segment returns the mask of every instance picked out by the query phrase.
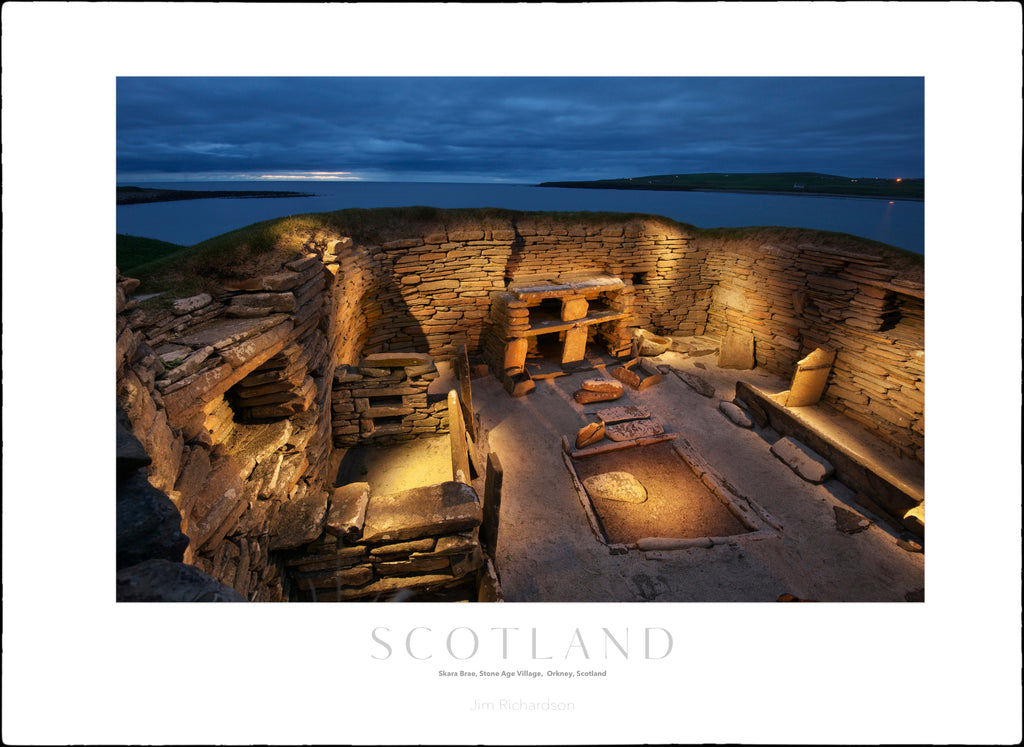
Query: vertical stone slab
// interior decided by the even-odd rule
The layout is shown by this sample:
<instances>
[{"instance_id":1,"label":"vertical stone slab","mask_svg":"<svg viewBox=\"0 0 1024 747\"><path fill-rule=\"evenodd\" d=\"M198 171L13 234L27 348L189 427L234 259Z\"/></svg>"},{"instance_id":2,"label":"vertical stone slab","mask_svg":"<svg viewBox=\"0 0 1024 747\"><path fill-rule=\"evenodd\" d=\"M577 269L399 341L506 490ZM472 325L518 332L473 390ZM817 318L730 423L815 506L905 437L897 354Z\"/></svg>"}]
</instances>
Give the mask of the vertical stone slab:
<instances>
[{"instance_id":1,"label":"vertical stone slab","mask_svg":"<svg viewBox=\"0 0 1024 747\"><path fill-rule=\"evenodd\" d=\"M720 350L717 365L721 368L743 370L748 370L755 367L754 340L752 333L729 329L726 333Z\"/></svg>"},{"instance_id":2,"label":"vertical stone slab","mask_svg":"<svg viewBox=\"0 0 1024 747\"><path fill-rule=\"evenodd\" d=\"M827 383L836 355L836 351L826 348L818 348L803 359L797 362L797 367L794 373L788 397L785 406L793 407L814 405L818 402L826 389Z\"/></svg>"},{"instance_id":3,"label":"vertical stone slab","mask_svg":"<svg viewBox=\"0 0 1024 747\"><path fill-rule=\"evenodd\" d=\"M493 556L496 551L498 538L503 470L497 453L492 452L488 455L482 511L482 523L480 533L480 540Z\"/></svg>"},{"instance_id":4,"label":"vertical stone slab","mask_svg":"<svg viewBox=\"0 0 1024 747\"><path fill-rule=\"evenodd\" d=\"M587 314L589 308L589 304L585 297L567 297L562 300L561 313L561 321L575 321L584 318Z\"/></svg>"},{"instance_id":5,"label":"vertical stone slab","mask_svg":"<svg viewBox=\"0 0 1024 747\"><path fill-rule=\"evenodd\" d=\"M588 335L586 326L578 325L566 331L565 339L561 364L564 364L579 362L585 359L587 339Z\"/></svg>"},{"instance_id":6,"label":"vertical stone slab","mask_svg":"<svg viewBox=\"0 0 1024 747\"><path fill-rule=\"evenodd\" d=\"M449 433L452 464L453 480L468 485L471 481L465 430L458 394L455 390L451 390L448 395Z\"/></svg>"},{"instance_id":7,"label":"vertical stone slab","mask_svg":"<svg viewBox=\"0 0 1024 747\"><path fill-rule=\"evenodd\" d=\"M459 399L462 411L464 425L472 440L476 442L475 424L473 414L471 378L466 345L459 345L453 364L459 383Z\"/></svg>"},{"instance_id":8,"label":"vertical stone slab","mask_svg":"<svg viewBox=\"0 0 1024 747\"><path fill-rule=\"evenodd\" d=\"M505 346L504 365L504 371L512 373L519 373L524 369L528 350L528 340L525 338L515 338L507 342Z\"/></svg>"}]
</instances>

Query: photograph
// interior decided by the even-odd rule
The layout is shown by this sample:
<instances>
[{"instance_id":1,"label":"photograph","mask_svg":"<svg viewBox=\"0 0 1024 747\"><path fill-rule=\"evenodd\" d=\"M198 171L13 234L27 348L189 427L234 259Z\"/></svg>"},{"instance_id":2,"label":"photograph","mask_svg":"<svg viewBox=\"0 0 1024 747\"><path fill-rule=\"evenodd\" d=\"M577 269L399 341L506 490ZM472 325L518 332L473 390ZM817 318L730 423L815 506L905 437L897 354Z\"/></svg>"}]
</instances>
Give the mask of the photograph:
<instances>
[{"instance_id":1,"label":"photograph","mask_svg":"<svg viewBox=\"0 0 1024 747\"><path fill-rule=\"evenodd\" d=\"M121 601L304 601L627 602L924 601L925 198L923 78L773 77L117 78L118 461L117 596Z\"/></svg>"},{"instance_id":2,"label":"photograph","mask_svg":"<svg viewBox=\"0 0 1024 747\"><path fill-rule=\"evenodd\" d=\"M1021 7L995 3L12 3L3 5L4 744L1018 744L1021 739ZM925 550L925 485L933 518Z\"/></svg>"}]
</instances>

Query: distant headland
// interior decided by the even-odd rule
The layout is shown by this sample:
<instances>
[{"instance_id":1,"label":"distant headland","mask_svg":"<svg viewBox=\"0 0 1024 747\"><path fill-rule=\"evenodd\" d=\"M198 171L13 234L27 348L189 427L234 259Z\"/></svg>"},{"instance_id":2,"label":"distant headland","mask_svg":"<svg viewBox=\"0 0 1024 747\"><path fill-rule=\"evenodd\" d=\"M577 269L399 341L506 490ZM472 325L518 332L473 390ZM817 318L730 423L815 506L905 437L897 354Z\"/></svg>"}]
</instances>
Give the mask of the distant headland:
<instances>
[{"instance_id":1,"label":"distant headland","mask_svg":"<svg viewBox=\"0 0 1024 747\"><path fill-rule=\"evenodd\" d=\"M293 191L253 190L181 190L150 188L144 188L132 186L118 186L117 191L117 204L135 204L182 200L218 198L264 198L307 197L316 196L311 193L297 192Z\"/></svg>"},{"instance_id":2,"label":"distant headland","mask_svg":"<svg viewBox=\"0 0 1024 747\"><path fill-rule=\"evenodd\" d=\"M775 173L715 173L666 175L587 181L568 181L544 182L536 186L546 187L686 191L707 191L859 197L898 200L924 201L924 178L894 178L850 177L807 172L780 172Z\"/></svg>"}]
</instances>

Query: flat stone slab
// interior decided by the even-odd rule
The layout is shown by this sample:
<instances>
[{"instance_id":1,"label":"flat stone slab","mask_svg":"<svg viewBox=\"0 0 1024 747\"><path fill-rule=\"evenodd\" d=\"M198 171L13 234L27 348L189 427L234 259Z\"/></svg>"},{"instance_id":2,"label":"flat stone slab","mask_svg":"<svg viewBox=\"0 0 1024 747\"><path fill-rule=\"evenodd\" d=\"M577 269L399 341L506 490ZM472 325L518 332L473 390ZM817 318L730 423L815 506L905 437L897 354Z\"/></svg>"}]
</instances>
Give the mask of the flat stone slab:
<instances>
[{"instance_id":1,"label":"flat stone slab","mask_svg":"<svg viewBox=\"0 0 1024 747\"><path fill-rule=\"evenodd\" d=\"M747 416L745 412L738 406L731 402L722 400L719 404L719 409L735 424L744 428L752 428L752 422Z\"/></svg>"},{"instance_id":2,"label":"flat stone slab","mask_svg":"<svg viewBox=\"0 0 1024 747\"><path fill-rule=\"evenodd\" d=\"M709 398L713 397L715 392L714 386L709 383L701 377L692 373L673 368L673 372L688 386L700 395Z\"/></svg>"},{"instance_id":3,"label":"flat stone slab","mask_svg":"<svg viewBox=\"0 0 1024 747\"><path fill-rule=\"evenodd\" d=\"M427 354L411 352L406 353L400 352L392 353L379 353L371 354L363 358L360 365L373 368L396 368L418 366L427 364L433 361L431 356Z\"/></svg>"},{"instance_id":4,"label":"flat stone slab","mask_svg":"<svg viewBox=\"0 0 1024 747\"><path fill-rule=\"evenodd\" d=\"M834 474L834 466L828 461L800 442L790 437L784 437L772 445L770 451L788 466L802 478L813 483L822 483Z\"/></svg>"},{"instance_id":5,"label":"flat stone slab","mask_svg":"<svg viewBox=\"0 0 1024 747\"><path fill-rule=\"evenodd\" d=\"M372 544L403 542L421 538L452 534L473 529L482 523L482 509L476 492L470 486L458 482L450 481L434 485L417 488L387 495L371 497L367 509L362 538L362 542Z\"/></svg>"},{"instance_id":6,"label":"flat stone slab","mask_svg":"<svg viewBox=\"0 0 1024 747\"><path fill-rule=\"evenodd\" d=\"M596 412L596 417L606 423L614 423L624 421L651 418L651 412L645 408L640 406L617 406L600 410Z\"/></svg>"},{"instance_id":7,"label":"flat stone slab","mask_svg":"<svg viewBox=\"0 0 1024 747\"><path fill-rule=\"evenodd\" d=\"M212 296L207 293L202 293L187 298L177 299L172 303L172 312L176 315L182 315L202 308L212 302Z\"/></svg>"},{"instance_id":8,"label":"flat stone slab","mask_svg":"<svg viewBox=\"0 0 1024 747\"><path fill-rule=\"evenodd\" d=\"M659 423L649 420L633 420L624 422L606 427L605 435L613 441L626 441L664 433L663 427Z\"/></svg>"},{"instance_id":9,"label":"flat stone slab","mask_svg":"<svg viewBox=\"0 0 1024 747\"><path fill-rule=\"evenodd\" d=\"M637 504L645 502L648 497L647 491L635 476L627 472L616 471L597 475L587 478L583 483L585 488L592 498Z\"/></svg>"},{"instance_id":10,"label":"flat stone slab","mask_svg":"<svg viewBox=\"0 0 1024 747\"><path fill-rule=\"evenodd\" d=\"M287 320L290 316L286 314L274 314L269 316L260 318L240 318L222 319L202 324L197 327L188 334L178 339L180 343L196 348L210 346L217 350L221 349L259 334Z\"/></svg>"},{"instance_id":11,"label":"flat stone slab","mask_svg":"<svg viewBox=\"0 0 1024 747\"><path fill-rule=\"evenodd\" d=\"M738 331L730 329L726 333L720 349L717 364L721 368L741 370L748 370L755 367L754 346L754 339L752 333Z\"/></svg>"},{"instance_id":12,"label":"flat stone slab","mask_svg":"<svg viewBox=\"0 0 1024 747\"><path fill-rule=\"evenodd\" d=\"M625 286L621 279L603 275L596 275L588 277L581 277L563 276L556 279L546 279L536 278L514 283L507 289L519 300L530 301L551 297L561 297L573 295L582 292L598 292L618 290Z\"/></svg>"},{"instance_id":13,"label":"flat stone slab","mask_svg":"<svg viewBox=\"0 0 1024 747\"><path fill-rule=\"evenodd\" d=\"M270 531L270 550L276 551L298 547L313 541L322 534L324 521L327 511L328 497L326 492L318 491L306 495L299 499L285 502L273 521Z\"/></svg>"},{"instance_id":14,"label":"flat stone slab","mask_svg":"<svg viewBox=\"0 0 1024 747\"><path fill-rule=\"evenodd\" d=\"M835 506L834 511L836 524L836 528L844 533L851 534L866 530L874 522L857 513L843 507Z\"/></svg>"},{"instance_id":15,"label":"flat stone slab","mask_svg":"<svg viewBox=\"0 0 1024 747\"><path fill-rule=\"evenodd\" d=\"M369 484L365 482L357 482L335 488L332 493L325 527L325 531L333 535L351 541L357 540L362 533L369 498L370 488Z\"/></svg>"}]
</instances>

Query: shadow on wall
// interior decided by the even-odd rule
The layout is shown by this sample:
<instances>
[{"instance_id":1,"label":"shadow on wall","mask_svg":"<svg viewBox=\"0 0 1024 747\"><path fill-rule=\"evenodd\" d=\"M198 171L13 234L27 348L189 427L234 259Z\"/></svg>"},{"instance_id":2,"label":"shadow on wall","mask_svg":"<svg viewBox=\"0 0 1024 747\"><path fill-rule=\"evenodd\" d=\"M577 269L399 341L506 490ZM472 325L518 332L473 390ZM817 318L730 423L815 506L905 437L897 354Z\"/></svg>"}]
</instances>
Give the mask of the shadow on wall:
<instances>
[{"instance_id":1,"label":"shadow on wall","mask_svg":"<svg viewBox=\"0 0 1024 747\"><path fill-rule=\"evenodd\" d=\"M525 252L525 240L520 232L516 221L512 219L512 228L514 232L514 236L509 257L504 272L504 282L506 289L514 278L518 270L522 263Z\"/></svg>"}]
</instances>

